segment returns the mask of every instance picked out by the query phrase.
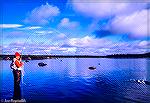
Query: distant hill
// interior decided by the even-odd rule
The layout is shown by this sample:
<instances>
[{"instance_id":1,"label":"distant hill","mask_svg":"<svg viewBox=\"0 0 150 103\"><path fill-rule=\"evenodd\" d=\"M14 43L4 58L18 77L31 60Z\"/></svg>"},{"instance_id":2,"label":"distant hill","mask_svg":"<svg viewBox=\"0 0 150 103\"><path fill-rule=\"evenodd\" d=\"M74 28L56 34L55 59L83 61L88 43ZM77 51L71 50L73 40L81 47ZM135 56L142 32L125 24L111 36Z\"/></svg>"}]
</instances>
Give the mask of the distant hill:
<instances>
[{"instance_id":1,"label":"distant hill","mask_svg":"<svg viewBox=\"0 0 150 103\"><path fill-rule=\"evenodd\" d=\"M142 54L115 54L103 56L99 56L85 55L22 55L22 59L25 60L31 60L29 59L36 60L44 59L59 58L150 58L150 52ZM0 60L12 60L14 57L14 55L0 55Z\"/></svg>"},{"instance_id":2,"label":"distant hill","mask_svg":"<svg viewBox=\"0 0 150 103\"><path fill-rule=\"evenodd\" d=\"M105 57L110 58L150 58L150 52L142 54L118 54L108 55Z\"/></svg>"}]
</instances>

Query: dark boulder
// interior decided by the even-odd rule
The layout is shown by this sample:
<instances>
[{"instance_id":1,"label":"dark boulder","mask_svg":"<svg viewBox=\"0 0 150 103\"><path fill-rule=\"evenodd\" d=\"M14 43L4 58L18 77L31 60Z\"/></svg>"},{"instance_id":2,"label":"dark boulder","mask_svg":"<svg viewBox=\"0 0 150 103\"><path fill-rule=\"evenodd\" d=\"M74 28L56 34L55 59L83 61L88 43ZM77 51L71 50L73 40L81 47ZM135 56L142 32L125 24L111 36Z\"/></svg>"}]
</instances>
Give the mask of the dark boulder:
<instances>
[{"instance_id":1,"label":"dark boulder","mask_svg":"<svg viewBox=\"0 0 150 103\"><path fill-rule=\"evenodd\" d=\"M41 67L48 65L42 62L41 62L37 64L40 66L43 66Z\"/></svg>"},{"instance_id":2,"label":"dark boulder","mask_svg":"<svg viewBox=\"0 0 150 103\"><path fill-rule=\"evenodd\" d=\"M88 68L91 70L95 70L97 68L93 66Z\"/></svg>"}]
</instances>

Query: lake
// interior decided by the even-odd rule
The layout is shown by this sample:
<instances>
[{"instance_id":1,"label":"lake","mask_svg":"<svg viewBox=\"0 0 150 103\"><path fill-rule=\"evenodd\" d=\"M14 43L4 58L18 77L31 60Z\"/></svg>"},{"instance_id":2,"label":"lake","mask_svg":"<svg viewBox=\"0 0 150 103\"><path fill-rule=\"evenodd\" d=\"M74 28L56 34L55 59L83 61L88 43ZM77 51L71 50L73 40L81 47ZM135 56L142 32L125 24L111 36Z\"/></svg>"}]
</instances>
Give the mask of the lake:
<instances>
[{"instance_id":1,"label":"lake","mask_svg":"<svg viewBox=\"0 0 150 103\"><path fill-rule=\"evenodd\" d=\"M58 59L32 60L24 64L25 74L23 78L23 82L21 85L22 97L28 102L46 102L50 103L50 102L54 103L58 102L59 103L117 103L150 103L150 85L145 84L136 82L136 80L143 80L150 81L150 59L118 59L96 58L60 58ZM13 95L13 75L11 70L9 66L12 61L8 61L0 60L1 72L0 71L1 78L1 82L0 99L11 99ZM40 61L48 64L43 67L39 67L38 64ZM96 68L94 71L87 68L91 66L95 66Z\"/></svg>"}]
</instances>

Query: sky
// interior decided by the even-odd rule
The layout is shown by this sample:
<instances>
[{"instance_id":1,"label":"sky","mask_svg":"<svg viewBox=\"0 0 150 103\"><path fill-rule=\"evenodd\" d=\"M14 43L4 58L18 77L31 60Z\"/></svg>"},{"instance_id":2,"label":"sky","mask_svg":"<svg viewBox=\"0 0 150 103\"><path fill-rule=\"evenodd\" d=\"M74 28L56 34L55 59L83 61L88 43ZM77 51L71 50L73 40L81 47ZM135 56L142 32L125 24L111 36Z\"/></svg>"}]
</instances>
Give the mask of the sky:
<instances>
[{"instance_id":1,"label":"sky","mask_svg":"<svg viewBox=\"0 0 150 103\"><path fill-rule=\"evenodd\" d=\"M1 54L13 54L16 52L20 52L21 54L32 55L81 55L99 55L122 54L139 54L143 53L150 52L150 2L147 0L84 0L28 0L0 0L0 14L1 12L0 21L0 40L1 38L0 48Z\"/></svg>"}]
</instances>

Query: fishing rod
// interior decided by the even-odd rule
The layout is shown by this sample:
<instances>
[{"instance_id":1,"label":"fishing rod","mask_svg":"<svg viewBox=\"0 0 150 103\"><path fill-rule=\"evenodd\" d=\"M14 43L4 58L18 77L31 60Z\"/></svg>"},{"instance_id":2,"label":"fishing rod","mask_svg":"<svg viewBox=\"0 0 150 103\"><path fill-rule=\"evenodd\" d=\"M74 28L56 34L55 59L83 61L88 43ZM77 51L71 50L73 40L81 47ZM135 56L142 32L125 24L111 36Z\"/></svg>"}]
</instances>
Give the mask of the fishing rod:
<instances>
[{"instance_id":1,"label":"fishing rod","mask_svg":"<svg viewBox=\"0 0 150 103\"><path fill-rule=\"evenodd\" d=\"M26 50L26 45L28 41L32 35L29 35L25 40L23 45L21 46L23 47L20 52L21 54L20 60L24 59L26 57L22 57L24 56L24 50ZM24 89L24 85L27 86L27 85L24 81L24 74L25 70L24 72L24 66L23 66L21 71L22 75L20 76L22 76L21 80L22 84L21 82L22 95L23 97L24 93L23 91ZM53 29L55 32L60 34L61 32L56 31L58 30ZM49 55L44 49L43 51L48 55ZM37 43L37 41L34 42ZM45 43L44 42L44 44L45 44ZM25 63L25 62L24 61L24 63Z\"/></svg>"},{"instance_id":2,"label":"fishing rod","mask_svg":"<svg viewBox=\"0 0 150 103\"><path fill-rule=\"evenodd\" d=\"M23 55L23 51L27 48L25 46L27 42L31 36L30 34L26 39L23 45L23 47L21 51L22 56ZM53 31L58 34L63 34L63 33L53 28L49 28L53 30L51 31ZM36 43L37 45L38 41L36 37L36 40L32 39L32 41ZM50 55L49 54L45 49L43 50L46 55ZM50 41L48 41L45 42L41 45L48 44L46 43ZM64 37L68 40L70 39L66 36ZM59 47L57 43L56 47ZM34 52L35 47L33 50ZM54 55L56 55L55 53ZM43 45L43 47L44 47L44 46ZM50 52L50 54L51 54L51 53Z\"/></svg>"},{"instance_id":3,"label":"fishing rod","mask_svg":"<svg viewBox=\"0 0 150 103\"><path fill-rule=\"evenodd\" d=\"M24 65L23 65L21 73L22 73L21 77L22 76L21 80L22 84L21 87L22 85L22 98L24 96L23 89L24 91L23 87L23 83L26 87L26 83L24 81L24 73L25 75ZM30 37L32 35L29 35L25 41L23 45L23 47L21 51L21 61L23 57L23 51L25 48L26 43ZM23 63L25 63L24 61Z\"/></svg>"},{"instance_id":4,"label":"fishing rod","mask_svg":"<svg viewBox=\"0 0 150 103\"><path fill-rule=\"evenodd\" d=\"M51 29L56 33L59 34L63 34L63 33L53 28L48 27ZM44 49L43 51L48 55L49 55ZM64 36L67 38L68 41L70 39L66 36ZM46 41L46 42L43 43L45 44L50 41ZM58 44L55 46L59 47ZM54 55L56 55L55 53Z\"/></svg>"}]
</instances>

